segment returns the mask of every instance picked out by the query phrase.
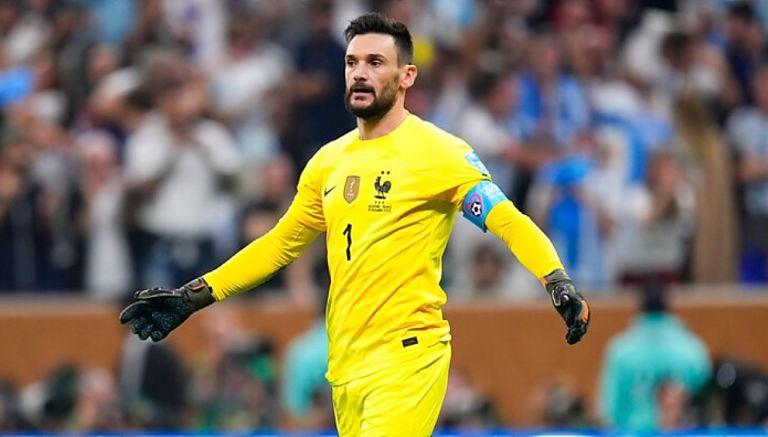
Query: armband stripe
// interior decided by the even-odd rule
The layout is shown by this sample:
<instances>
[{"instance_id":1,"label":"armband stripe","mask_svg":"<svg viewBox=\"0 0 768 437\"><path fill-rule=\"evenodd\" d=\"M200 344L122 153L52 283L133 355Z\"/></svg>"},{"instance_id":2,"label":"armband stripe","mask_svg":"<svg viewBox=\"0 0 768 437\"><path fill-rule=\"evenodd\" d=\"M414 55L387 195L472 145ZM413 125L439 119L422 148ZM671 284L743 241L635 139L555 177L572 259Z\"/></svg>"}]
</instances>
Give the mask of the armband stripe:
<instances>
[{"instance_id":1,"label":"armband stripe","mask_svg":"<svg viewBox=\"0 0 768 437\"><path fill-rule=\"evenodd\" d=\"M464 217L483 231L488 231L485 223L487 216L494 207L507 199L503 192L493 182L485 180L479 183L470 190L465 197L463 204L462 212Z\"/></svg>"}]
</instances>

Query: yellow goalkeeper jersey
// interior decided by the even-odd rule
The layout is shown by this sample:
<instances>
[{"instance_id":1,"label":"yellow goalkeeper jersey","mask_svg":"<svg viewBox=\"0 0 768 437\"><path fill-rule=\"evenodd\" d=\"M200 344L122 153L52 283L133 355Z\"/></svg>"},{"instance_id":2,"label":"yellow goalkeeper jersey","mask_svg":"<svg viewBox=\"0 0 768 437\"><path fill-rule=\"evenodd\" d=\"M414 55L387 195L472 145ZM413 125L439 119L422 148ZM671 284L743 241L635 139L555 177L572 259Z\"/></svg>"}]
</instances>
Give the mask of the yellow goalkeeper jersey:
<instances>
[{"instance_id":1,"label":"yellow goalkeeper jersey","mask_svg":"<svg viewBox=\"0 0 768 437\"><path fill-rule=\"evenodd\" d=\"M271 231L242 250L221 266L204 276L218 300L252 288L298 257L317 236L326 231L327 258L331 281L326 310L326 321L329 343L328 381L332 384L341 384L413 358L412 352L438 342L450 340L449 326L441 311L447 297L440 286L442 257L450 235L456 212L464 206L472 214L470 203L464 203L467 193L490 176L471 148L462 140L410 114L395 130L384 136L361 141L357 129L322 147L302 171L294 200L286 213ZM553 247L545 235L507 200L493 208L487 220L488 227L504 240L522 263L539 277L561 266Z\"/></svg>"},{"instance_id":2,"label":"yellow goalkeeper jersey","mask_svg":"<svg viewBox=\"0 0 768 437\"><path fill-rule=\"evenodd\" d=\"M325 230L331 283L326 311L326 319L329 341L329 382L339 383L374 372L379 368L392 364L411 342L426 343L450 339L449 328L441 309L447 298L440 285L442 257L452 228L455 213L461 205L465 193L480 181L488 178L466 158L473 150L461 140L412 115L408 115L398 127L386 136L362 141L354 131L325 146L306 167L298 188L317 220L310 225Z\"/></svg>"}]
</instances>

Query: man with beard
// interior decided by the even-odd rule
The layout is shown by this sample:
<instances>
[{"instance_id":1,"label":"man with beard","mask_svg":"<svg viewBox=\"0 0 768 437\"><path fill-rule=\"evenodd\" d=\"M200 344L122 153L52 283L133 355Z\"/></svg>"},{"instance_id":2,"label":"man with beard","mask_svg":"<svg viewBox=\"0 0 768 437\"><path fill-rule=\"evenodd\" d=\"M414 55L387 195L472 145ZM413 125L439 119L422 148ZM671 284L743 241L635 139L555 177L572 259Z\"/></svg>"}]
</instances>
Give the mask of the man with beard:
<instances>
[{"instance_id":1,"label":"man with beard","mask_svg":"<svg viewBox=\"0 0 768 437\"><path fill-rule=\"evenodd\" d=\"M447 297L440 287L441 261L457 210L484 231L490 229L546 287L554 305L567 324L566 342L574 344L586 333L590 309L565 272L550 241L538 227L503 195L469 145L404 110L405 94L417 77L411 37L405 25L378 14L366 14L352 21L344 33L348 44L345 57L346 105L357 118L357 128L320 149L303 170L292 205L276 226L215 270L177 289L150 289L137 292L136 299L120 316L141 339L161 340L194 311L259 285L277 270L295 260L312 241L325 231L331 280L325 318L330 347L327 378L331 385L336 423L340 436L428 436L433 431L445 393L451 352L449 326L441 311Z\"/></svg>"}]
</instances>

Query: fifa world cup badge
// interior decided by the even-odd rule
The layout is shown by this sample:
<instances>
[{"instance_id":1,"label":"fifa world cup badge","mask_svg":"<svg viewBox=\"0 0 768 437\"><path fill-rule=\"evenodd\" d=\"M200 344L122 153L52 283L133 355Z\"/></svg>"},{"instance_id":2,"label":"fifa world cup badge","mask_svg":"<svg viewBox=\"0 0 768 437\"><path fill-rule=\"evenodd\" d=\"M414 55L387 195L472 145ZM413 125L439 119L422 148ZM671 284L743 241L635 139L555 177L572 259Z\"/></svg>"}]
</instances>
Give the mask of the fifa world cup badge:
<instances>
[{"instance_id":1,"label":"fifa world cup badge","mask_svg":"<svg viewBox=\"0 0 768 437\"><path fill-rule=\"evenodd\" d=\"M346 203L351 203L358 197L360 184L360 176L347 176L345 183L344 190L344 199L348 202Z\"/></svg>"}]
</instances>

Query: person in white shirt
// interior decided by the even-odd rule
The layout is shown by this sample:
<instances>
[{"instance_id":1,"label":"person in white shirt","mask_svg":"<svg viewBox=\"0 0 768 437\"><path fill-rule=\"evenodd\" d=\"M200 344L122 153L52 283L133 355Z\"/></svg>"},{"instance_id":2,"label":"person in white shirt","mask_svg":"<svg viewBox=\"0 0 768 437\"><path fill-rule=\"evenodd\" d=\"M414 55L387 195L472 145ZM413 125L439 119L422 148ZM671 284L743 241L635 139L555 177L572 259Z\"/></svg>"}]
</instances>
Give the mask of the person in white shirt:
<instances>
[{"instance_id":1,"label":"person in white shirt","mask_svg":"<svg viewBox=\"0 0 768 437\"><path fill-rule=\"evenodd\" d=\"M204 87L187 77L168 77L159 83L155 92L157 109L145 118L141 125L128 139L126 153L126 175L133 199L139 202L128 206L134 210L139 242L136 246L139 278L144 282L164 284L197 274L212 263L213 235L215 224L224 222L222 215L236 213L233 201L226 194L232 190L239 163L239 155L229 132L221 124L201 117L205 101Z\"/></svg>"}]
</instances>

